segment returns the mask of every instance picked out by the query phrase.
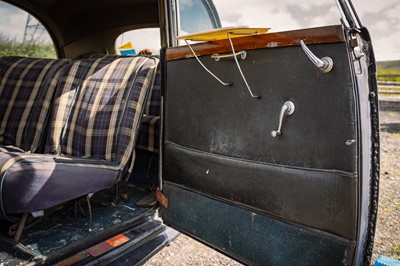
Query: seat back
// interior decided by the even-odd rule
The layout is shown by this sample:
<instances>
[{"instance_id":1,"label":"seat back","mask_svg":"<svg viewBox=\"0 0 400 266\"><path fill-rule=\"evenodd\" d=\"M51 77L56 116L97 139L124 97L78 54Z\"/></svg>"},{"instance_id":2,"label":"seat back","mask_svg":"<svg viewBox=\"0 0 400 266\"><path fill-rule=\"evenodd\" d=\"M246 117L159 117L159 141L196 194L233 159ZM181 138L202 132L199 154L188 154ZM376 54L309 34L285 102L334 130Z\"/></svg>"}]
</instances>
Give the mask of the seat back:
<instances>
[{"instance_id":1,"label":"seat back","mask_svg":"<svg viewBox=\"0 0 400 266\"><path fill-rule=\"evenodd\" d=\"M38 59L19 57L0 57L0 145L5 146L9 145L17 147L25 151L34 152L38 149L41 142L52 99L59 75L60 75L63 67L71 61L66 59Z\"/></svg>"},{"instance_id":2,"label":"seat back","mask_svg":"<svg viewBox=\"0 0 400 266\"><path fill-rule=\"evenodd\" d=\"M159 64L157 68L154 80L149 92L148 99L146 103L144 111L144 115L141 122L139 133L136 145L136 148L139 149L157 153L159 153L160 142L161 106L161 64ZM114 58L122 58L127 56L114 55L94 54L89 54L78 57L81 59L88 59L107 58L105 57Z\"/></svg>"},{"instance_id":3,"label":"seat back","mask_svg":"<svg viewBox=\"0 0 400 266\"><path fill-rule=\"evenodd\" d=\"M146 98L153 81L158 60L153 58L139 56L137 57L115 58L116 57L88 58L74 61L66 70L61 77L57 87L53 111L50 121L50 129L46 145L46 152L91 159L111 161L123 168L131 157L137 136L138 128L143 112Z\"/></svg>"},{"instance_id":4,"label":"seat back","mask_svg":"<svg viewBox=\"0 0 400 266\"><path fill-rule=\"evenodd\" d=\"M145 108L144 113L145 115L154 116L161 116L161 65L160 63L157 67L155 78L149 93L148 99ZM128 56L113 55L97 54L86 54L80 56L79 59L92 59L105 58L107 57L116 59L117 58L130 57Z\"/></svg>"},{"instance_id":5,"label":"seat back","mask_svg":"<svg viewBox=\"0 0 400 266\"><path fill-rule=\"evenodd\" d=\"M157 69L155 79L154 78L153 86L149 94L149 98L144 111L145 115L142 120L139 134L137 142L136 148L152 152L159 153L160 146L161 116L161 70L159 65Z\"/></svg>"},{"instance_id":6,"label":"seat back","mask_svg":"<svg viewBox=\"0 0 400 266\"><path fill-rule=\"evenodd\" d=\"M149 93L149 98L146 105L144 113L147 115L152 116L156 116L160 117L161 115L161 64L159 64L157 68L157 69L155 77L151 91Z\"/></svg>"},{"instance_id":7,"label":"seat back","mask_svg":"<svg viewBox=\"0 0 400 266\"><path fill-rule=\"evenodd\" d=\"M147 116L143 116L140 128L140 131L138 136L136 148L149 151L152 152L159 153L160 147L160 127L161 121L160 116L151 116L145 115Z\"/></svg>"}]
</instances>

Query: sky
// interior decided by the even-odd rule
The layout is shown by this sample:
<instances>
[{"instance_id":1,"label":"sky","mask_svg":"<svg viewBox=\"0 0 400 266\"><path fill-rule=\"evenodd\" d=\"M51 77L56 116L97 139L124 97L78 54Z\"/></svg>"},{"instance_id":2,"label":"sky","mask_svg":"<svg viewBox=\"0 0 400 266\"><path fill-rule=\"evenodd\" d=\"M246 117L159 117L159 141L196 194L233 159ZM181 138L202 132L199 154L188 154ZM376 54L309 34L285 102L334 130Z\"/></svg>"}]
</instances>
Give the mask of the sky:
<instances>
[{"instance_id":1,"label":"sky","mask_svg":"<svg viewBox=\"0 0 400 266\"><path fill-rule=\"evenodd\" d=\"M310 27L339 24L339 20L340 16L334 0L282 0L278 1L274 0L214 0L217 9L224 27L231 26L271 27L272 32ZM377 61L392 60L400 60L400 0L352 0L353 3L363 25L367 27L371 34L374 49ZM0 0L0 35L21 41L23 38L27 15L25 12L17 11ZM150 37L158 34L144 33ZM42 41L50 40L43 35Z\"/></svg>"}]
</instances>

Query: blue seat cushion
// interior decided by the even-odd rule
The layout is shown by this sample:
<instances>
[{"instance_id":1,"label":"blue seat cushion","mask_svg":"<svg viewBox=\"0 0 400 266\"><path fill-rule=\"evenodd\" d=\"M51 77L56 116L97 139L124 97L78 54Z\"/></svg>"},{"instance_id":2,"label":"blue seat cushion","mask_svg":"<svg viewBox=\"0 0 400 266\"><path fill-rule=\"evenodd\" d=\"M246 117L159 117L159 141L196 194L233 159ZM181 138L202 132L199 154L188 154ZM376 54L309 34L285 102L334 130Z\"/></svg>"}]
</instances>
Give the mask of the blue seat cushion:
<instances>
[{"instance_id":1,"label":"blue seat cushion","mask_svg":"<svg viewBox=\"0 0 400 266\"><path fill-rule=\"evenodd\" d=\"M0 153L0 166L2 170L0 174L0 190L1 216L5 217L9 214L28 213L41 211L78 197L111 187L114 183L120 172L119 166L109 162L78 158L49 155L8 152L9 153Z\"/></svg>"}]
</instances>

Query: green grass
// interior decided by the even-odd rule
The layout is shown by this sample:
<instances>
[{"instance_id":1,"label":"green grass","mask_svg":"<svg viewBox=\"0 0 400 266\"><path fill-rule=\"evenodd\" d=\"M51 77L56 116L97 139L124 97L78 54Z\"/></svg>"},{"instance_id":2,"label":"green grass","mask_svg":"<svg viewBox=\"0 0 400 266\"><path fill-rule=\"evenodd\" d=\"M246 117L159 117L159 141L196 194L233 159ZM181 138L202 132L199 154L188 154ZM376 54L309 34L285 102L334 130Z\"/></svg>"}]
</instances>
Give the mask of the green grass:
<instances>
[{"instance_id":1,"label":"green grass","mask_svg":"<svg viewBox=\"0 0 400 266\"><path fill-rule=\"evenodd\" d=\"M378 81L391 81L400 82L400 60L395 60L391 61L385 61L377 62L377 67Z\"/></svg>"},{"instance_id":2,"label":"green grass","mask_svg":"<svg viewBox=\"0 0 400 266\"><path fill-rule=\"evenodd\" d=\"M53 44L40 44L32 43L22 44L8 38L4 38L4 37L0 35L0 56L10 56L15 55L20 56L40 58L56 58L57 56Z\"/></svg>"},{"instance_id":3,"label":"green grass","mask_svg":"<svg viewBox=\"0 0 400 266\"><path fill-rule=\"evenodd\" d=\"M377 68L381 70L395 70L400 71L400 60L394 60L390 61L383 61L377 62Z\"/></svg>"},{"instance_id":4,"label":"green grass","mask_svg":"<svg viewBox=\"0 0 400 266\"><path fill-rule=\"evenodd\" d=\"M378 69L377 73L378 77L378 81L389 81L400 82L400 71L398 70L392 70Z\"/></svg>"}]
</instances>

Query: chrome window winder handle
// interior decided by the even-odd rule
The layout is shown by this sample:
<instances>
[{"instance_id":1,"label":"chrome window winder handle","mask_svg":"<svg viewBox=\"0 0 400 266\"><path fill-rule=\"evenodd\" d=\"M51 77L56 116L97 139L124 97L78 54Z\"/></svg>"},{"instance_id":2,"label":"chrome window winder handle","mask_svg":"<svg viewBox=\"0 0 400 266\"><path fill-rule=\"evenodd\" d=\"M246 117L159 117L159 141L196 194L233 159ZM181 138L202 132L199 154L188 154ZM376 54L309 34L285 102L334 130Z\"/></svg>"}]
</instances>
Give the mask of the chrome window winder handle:
<instances>
[{"instance_id":1,"label":"chrome window winder handle","mask_svg":"<svg viewBox=\"0 0 400 266\"><path fill-rule=\"evenodd\" d=\"M302 48L305 53L315 66L317 66L323 73L327 73L331 71L333 68L334 64L333 60L329 57L324 57L321 59L318 58L306 45L303 40L300 40L300 44Z\"/></svg>"},{"instance_id":2,"label":"chrome window winder handle","mask_svg":"<svg viewBox=\"0 0 400 266\"><path fill-rule=\"evenodd\" d=\"M282 134L281 130L283 121L284 114L285 115L289 116L293 114L295 110L295 106L293 102L291 101L286 101L283 105L281 109L279 119L279 124L278 129L276 132L275 130L271 132L271 136L275 138L276 137Z\"/></svg>"}]
</instances>

